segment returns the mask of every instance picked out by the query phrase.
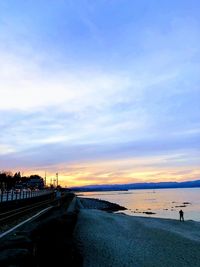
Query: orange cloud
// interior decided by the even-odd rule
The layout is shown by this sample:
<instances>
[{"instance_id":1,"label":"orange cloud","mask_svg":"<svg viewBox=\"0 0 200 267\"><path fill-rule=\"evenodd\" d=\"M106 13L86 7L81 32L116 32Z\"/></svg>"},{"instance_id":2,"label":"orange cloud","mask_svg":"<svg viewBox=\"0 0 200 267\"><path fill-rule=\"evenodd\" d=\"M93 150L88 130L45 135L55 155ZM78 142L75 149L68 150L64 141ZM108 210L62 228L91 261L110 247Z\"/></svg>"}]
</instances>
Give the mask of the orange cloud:
<instances>
[{"instance_id":1,"label":"orange cloud","mask_svg":"<svg viewBox=\"0 0 200 267\"><path fill-rule=\"evenodd\" d=\"M59 181L62 186L79 186L95 184L120 184L125 183L148 182L175 181L194 180L200 178L200 170L199 166L186 166L188 165L173 166L173 164L170 166L161 163L165 162L164 157L156 157L152 158L136 158L120 160L111 160L92 162L86 162L68 165L66 164L61 164L50 166L43 167L42 170L40 168L32 170L25 170L23 174L29 175L35 173L37 173L44 177L46 169L47 175L47 183L50 183L51 179L55 178L56 171L59 173Z\"/></svg>"}]
</instances>

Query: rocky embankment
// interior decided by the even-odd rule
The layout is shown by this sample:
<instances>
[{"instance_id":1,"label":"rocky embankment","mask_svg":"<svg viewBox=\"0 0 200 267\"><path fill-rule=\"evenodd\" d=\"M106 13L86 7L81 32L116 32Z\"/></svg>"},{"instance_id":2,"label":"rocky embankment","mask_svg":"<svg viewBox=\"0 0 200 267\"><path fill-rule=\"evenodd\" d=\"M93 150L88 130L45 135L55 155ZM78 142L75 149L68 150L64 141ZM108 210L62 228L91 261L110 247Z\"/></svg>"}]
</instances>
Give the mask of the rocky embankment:
<instances>
[{"instance_id":1,"label":"rocky embankment","mask_svg":"<svg viewBox=\"0 0 200 267\"><path fill-rule=\"evenodd\" d=\"M68 194L63 201L62 205L59 207L55 207L37 219L25 225L9 235L1 239L0 248L0 267L9 266L28 267L49 266L81 266L81 257L78 255L73 242L73 231L76 224L77 217L77 213L67 213L66 211L74 196L73 194Z\"/></svg>"},{"instance_id":2,"label":"rocky embankment","mask_svg":"<svg viewBox=\"0 0 200 267\"><path fill-rule=\"evenodd\" d=\"M97 209L111 212L126 209L116 204L105 201L96 199L76 198L74 194L70 193L62 200L61 206L57 206L53 208L33 221L26 224L16 231L1 239L0 248L0 267L11 266L25 267L56 266L66 266L77 267L82 266L82 257L79 252L73 238L73 234L77 221L78 216L80 209Z\"/></svg>"},{"instance_id":3,"label":"rocky embankment","mask_svg":"<svg viewBox=\"0 0 200 267\"><path fill-rule=\"evenodd\" d=\"M109 202L104 200L89 198L81 198L83 197L79 198L78 197L77 201L79 204L80 208L91 209L95 209L102 210L110 212L113 212L122 210L126 210L126 208L119 205L118 204Z\"/></svg>"}]
</instances>

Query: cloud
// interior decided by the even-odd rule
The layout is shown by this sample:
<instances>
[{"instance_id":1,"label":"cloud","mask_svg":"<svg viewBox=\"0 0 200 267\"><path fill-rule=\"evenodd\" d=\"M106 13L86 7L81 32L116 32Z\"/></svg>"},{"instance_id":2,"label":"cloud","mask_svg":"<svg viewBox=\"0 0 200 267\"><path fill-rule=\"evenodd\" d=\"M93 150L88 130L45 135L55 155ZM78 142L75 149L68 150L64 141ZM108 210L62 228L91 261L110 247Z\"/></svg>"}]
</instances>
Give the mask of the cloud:
<instances>
[{"instance_id":1,"label":"cloud","mask_svg":"<svg viewBox=\"0 0 200 267\"><path fill-rule=\"evenodd\" d=\"M193 139L189 138L190 139L179 140L178 138L170 140L166 139L155 140L151 139L147 141L141 141L114 143L103 143L95 144L97 143L85 144L64 144L62 139L59 143L52 143L47 141L45 145L33 146L28 149L10 154L1 158L1 167L6 164L11 167L14 163L16 167L26 166L26 168L36 166L34 167L48 166L56 166L60 164L72 164L82 162L103 162L106 166L106 159L109 163L116 162L117 160L126 166L126 160L129 165L131 159L134 159L133 163L139 166L140 168L146 166L150 167L153 166L169 166L196 165L198 164L199 150L200 143L198 138L194 137Z\"/></svg>"},{"instance_id":2,"label":"cloud","mask_svg":"<svg viewBox=\"0 0 200 267\"><path fill-rule=\"evenodd\" d=\"M79 111L89 106L96 106L97 108L108 103L111 98L121 92L127 88L131 83L129 78L118 73L114 74L87 70L84 71L78 70L74 72L66 68L58 73L50 69L48 74L43 71L42 65L31 57L29 62L26 58L17 57L16 55L1 53L0 62L0 69L2 70L0 74L1 82L1 87L0 92L1 96L0 101L0 110L9 110L13 109L24 110L43 108L53 106L57 108L63 107L62 108L71 112L75 111Z\"/></svg>"},{"instance_id":3,"label":"cloud","mask_svg":"<svg viewBox=\"0 0 200 267\"><path fill-rule=\"evenodd\" d=\"M13 147L5 145L0 145L0 156L3 155L5 155L10 154L15 152L15 149Z\"/></svg>"},{"instance_id":4,"label":"cloud","mask_svg":"<svg viewBox=\"0 0 200 267\"><path fill-rule=\"evenodd\" d=\"M187 2L180 4L147 4L145 0L140 3L116 1L97 1L93 4L89 1L73 1L53 3L42 2L40 7L34 2L21 3L18 0L15 4L1 1L0 53L0 168L20 168L43 171L48 168L52 171L61 168L64 174L69 165L76 165L78 171L73 170L74 179L77 181L83 177L88 184L90 180L106 182L110 180L118 182L121 176L127 179L137 179L133 171L138 170L138 177L148 177L152 179L154 174L167 177L160 170L166 167L166 174L179 178L177 168L186 173L190 165L192 171L198 165L199 133L200 96L199 91L199 17L195 10L186 8ZM78 166L85 165L81 171ZM185 164L187 170L181 170ZM145 174L141 171L145 168ZM167 12L169 6L171 11Z\"/></svg>"}]
</instances>

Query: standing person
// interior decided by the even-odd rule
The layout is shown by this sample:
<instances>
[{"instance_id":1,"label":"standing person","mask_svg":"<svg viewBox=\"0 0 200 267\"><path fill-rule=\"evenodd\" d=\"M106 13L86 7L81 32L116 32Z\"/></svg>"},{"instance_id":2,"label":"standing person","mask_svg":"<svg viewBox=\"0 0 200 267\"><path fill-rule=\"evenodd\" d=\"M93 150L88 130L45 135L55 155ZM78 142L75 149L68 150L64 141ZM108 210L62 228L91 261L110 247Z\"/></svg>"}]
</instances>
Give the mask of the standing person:
<instances>
[{"instance_id":1,"label":"standing person","mask_svg":"<svg viewBox=\"0 0 200 267\"><path fill-rule=\"evenodd\" d=\"M180 221L183 221L184 223L184 213L181 209L179 212L180 217Z\"/></svg>"},{"instance_id":2,"label":"standing person","mask_svg":"<svg viewBox=\"0 0 200 267\"><path fill-rule=\"evenodd\" d=\"M58 189L57 188L56 195L57 202L58 204L58 208L61 204L61 191Z\"/></svg>"}]
</instances>

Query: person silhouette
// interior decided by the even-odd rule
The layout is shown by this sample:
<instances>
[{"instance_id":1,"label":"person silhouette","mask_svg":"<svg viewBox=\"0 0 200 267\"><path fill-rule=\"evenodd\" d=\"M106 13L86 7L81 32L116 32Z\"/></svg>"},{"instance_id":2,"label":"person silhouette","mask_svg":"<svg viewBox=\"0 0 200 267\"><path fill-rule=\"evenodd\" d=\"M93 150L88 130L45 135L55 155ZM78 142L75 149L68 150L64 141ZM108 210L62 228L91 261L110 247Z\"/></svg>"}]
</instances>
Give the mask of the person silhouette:
<instances>
[{"instance_id":1,"label":"person silhouette","mask_svg":"<svg viewBox=\"0 0 200 267\"><path fill-rule=\"evenodd\" d=\"M184 223L184 213L181 209L179 212L180 217L180 221L183 221Z\"/></svg>"}]
</instances>

